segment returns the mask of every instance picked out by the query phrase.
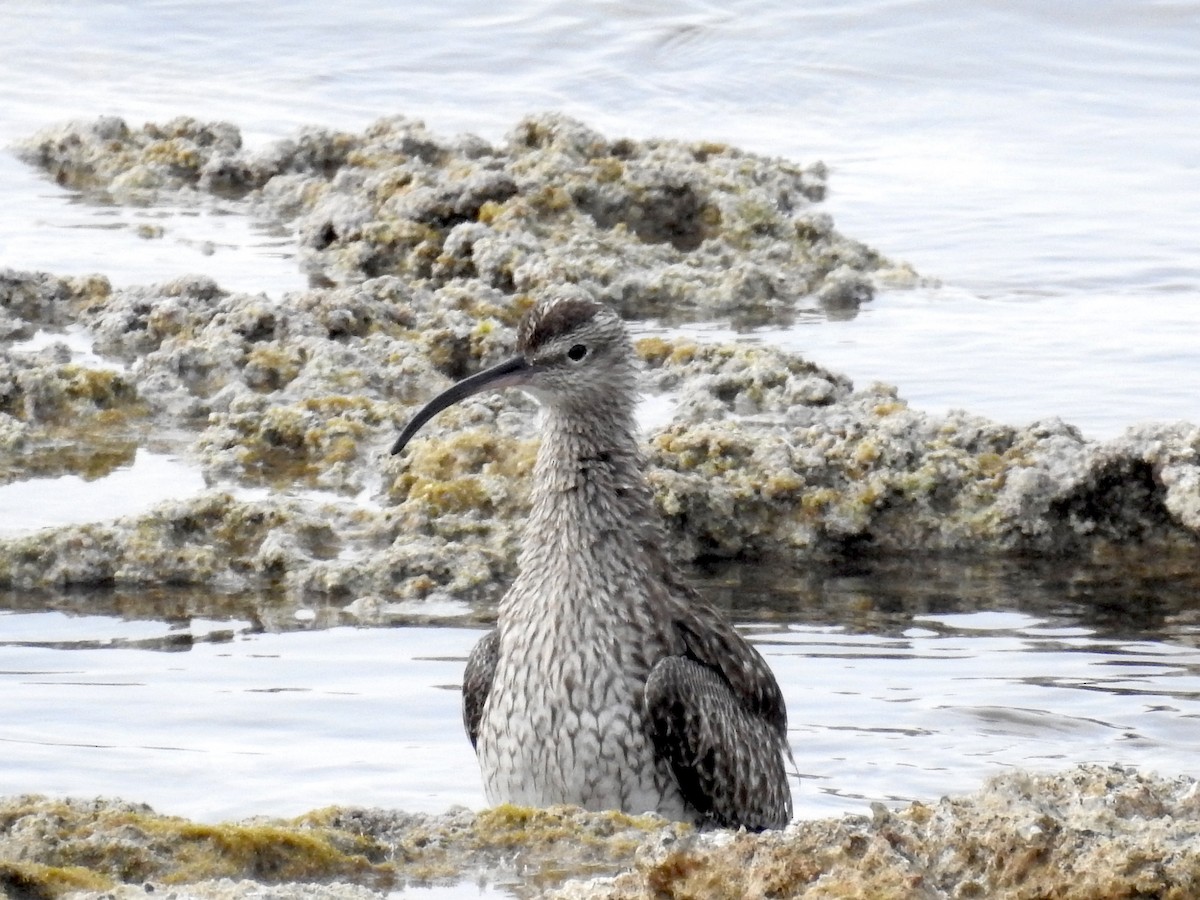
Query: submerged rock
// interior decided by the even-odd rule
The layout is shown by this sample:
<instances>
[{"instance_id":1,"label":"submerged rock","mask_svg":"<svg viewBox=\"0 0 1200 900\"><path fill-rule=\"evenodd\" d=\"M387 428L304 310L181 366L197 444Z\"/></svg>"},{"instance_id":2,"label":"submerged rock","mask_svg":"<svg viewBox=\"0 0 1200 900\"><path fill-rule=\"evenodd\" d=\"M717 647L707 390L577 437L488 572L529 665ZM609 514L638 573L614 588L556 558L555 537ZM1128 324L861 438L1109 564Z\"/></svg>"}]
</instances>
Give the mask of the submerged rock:
<instances>
[{"instance_id":1,"label":"submerged rock","mask_svg":"<svg viewBox=\"0 0 1200 900\"><path fill-rule=\"evenodd\" d=\"M113 800L82 801L19 796L0 801L0 887L28 896L93 900L176 893L178 897L361 900L407 885L499 882L518 896L581 900L649 900L660 897L751 898L784 897L1004 898L1195 897L1200 890L1200 786L1192 777L1164 778L1127 768L1087 765L1056 775L1004 774L973 794L891 810L876 805L873 815L797 822L780 832L697 831L650 816L584 812L567 806L538 811L505 806L479 813L459 810L436 816L369 809L324 809L293 819L208 825L156 814L147 807Z\"/></svg>"}]
</instances>

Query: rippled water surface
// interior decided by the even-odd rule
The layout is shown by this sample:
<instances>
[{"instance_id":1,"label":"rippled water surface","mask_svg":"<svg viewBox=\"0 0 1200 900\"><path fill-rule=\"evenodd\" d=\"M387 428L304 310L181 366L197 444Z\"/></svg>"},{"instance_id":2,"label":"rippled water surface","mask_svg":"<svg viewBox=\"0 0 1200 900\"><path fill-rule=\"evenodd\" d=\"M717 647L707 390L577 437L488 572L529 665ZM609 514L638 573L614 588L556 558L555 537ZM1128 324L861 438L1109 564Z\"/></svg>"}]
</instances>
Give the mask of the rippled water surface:
<instances>
[{"instance_id":1,"label":"rippled water surface","mask_svg":"<svg viewBox=\"0 0 1200 900\"><path fill-rule=\"evenodd\" d=\"M857 379L885 379L924 409L967 408L1017 424L1057 414L1097 436L1111 435L1138 420L1200 419L1200 310L1200 244L1194 239L1200 193L1200 2L1105 0L1091 3L763 2L572 3L535 0L499 5L471 0L453 6L356 0L336 5L296 0L261 5L177 0L87 4L49 0L0 5L0 145L67 118L119 113L136 123L184 114L234 121L255 144L310 124L354 128L395 112L420 118L441 132L472 131L496 140L530 111L563 110L612 135L724 140L747 149L831 166L830 208L842 230L942 281L943 287L884 293L851 323L807 319L782 339ZM0 156L0 264L65 273L103 271L119 284L148 282L202 270L228 288L279 293L302 286L287 236L220 210L99 208L78 202L8 156ZM137 236L145 223L164 229L158 240Z\"/></svg>"},{"instance_id":2,"label":"rippled water surface","mask_svg":"<svg viewBox=\"0 0 1200 900\"><path fill-rule=\"evenodd\" d=\"M461 729L458 686L466 654L483 629L430 609L418 625L409 611L397 611L388 627L352 627L350 616L336 608L296 609L265 601L163 593L155 595L6 596L0 616L0 795L25 791L137 798L163 811L210 819L259 814L294 814L326 804L360 804L439 812L458 802L476 808L484 804L473 753ZM1083 761L1129 763L1168 773L1193 772L1200 721L1200 620L1192 605L1200 578L1182 573L1160 583L1125 571L924 561L903 567L881 563L764 580L762 572L730 569L705 579L706 594L741 622L779 675L789 709L791 742L801 777L794 790L799 817L867 810L868 803L926 799L972 790L987 776L1015 766L1054 771Z\"/></svg>"},{"instance_id":3,"label":"rippled water surface","mask_svg":"<svg viewBox=\"0 0 1200 900\"><path fill-rule=\"evenodd\" d=\"M528 112L563 109L608 134L709 139L831 167L829 208L841 229L941 282L941 286L883 292L852 319L801 313L791 327L741 336L786 345L858 380L890 381L920 409L965 408L1016 424L1055 414L1100 437L1143 419L1200 419L1200 242L1200 3L1121 0L1063 4L942 2L568 3L557 0L455 4L182 2L79 3L0 3L0 145L66 118L120 114L135 124L185 114L233 121L257 145L309 124L359 129L379 116L406 113L443 132L473 131L496 140ZM435 811L482 802L473 758L459 725L457 680L480 625L466 609L398 611L384 627L360 627L337 609L295 610L266 600L160 595L6 596L0 604L0 792L111 793L207 819L355 803ZM801 581L746 582L746 572L713 576L708 588L757 641L784 683L798 768L797 812L810 816L975 788L986 775L1013 766L1057 769L1081 760L1128 762L1171 773L1194 771L1200 711L1200 622L1190 567L1153 576L1132 565L1080 571L920 562L814 573ZM68 274L100 271L122 286L205 272L229 289L281 294L304 286L289 234L222 208L114 207L85 202L0 153L0 265ZM57 479L0 486L0 533L29 530L44 521L99 520L198 488L186 463L141 447L115 475L83 484ZM727 322L697 323L701 334L723 336Z\"/></svg>"}]
</instances>

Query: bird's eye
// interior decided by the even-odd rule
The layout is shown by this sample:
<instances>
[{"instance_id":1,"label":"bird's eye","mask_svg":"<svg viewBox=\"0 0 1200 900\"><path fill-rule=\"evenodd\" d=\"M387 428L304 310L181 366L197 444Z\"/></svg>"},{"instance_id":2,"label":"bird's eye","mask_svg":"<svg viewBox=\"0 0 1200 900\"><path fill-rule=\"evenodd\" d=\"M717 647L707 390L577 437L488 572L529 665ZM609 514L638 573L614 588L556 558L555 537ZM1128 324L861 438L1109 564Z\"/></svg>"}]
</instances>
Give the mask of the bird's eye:
<instances>
[{"instance_id":1,"label":"bird's eye","mask_svg":"<svg viewBox=\"0 0 1200 900\"><path fill-rule=\"evenodd\" d=\"M567 355L569 359L576 362L580 361L586 356L588 351L586 346L582 344L573 345L568 351Z\"/></svg>"}]
</instances>

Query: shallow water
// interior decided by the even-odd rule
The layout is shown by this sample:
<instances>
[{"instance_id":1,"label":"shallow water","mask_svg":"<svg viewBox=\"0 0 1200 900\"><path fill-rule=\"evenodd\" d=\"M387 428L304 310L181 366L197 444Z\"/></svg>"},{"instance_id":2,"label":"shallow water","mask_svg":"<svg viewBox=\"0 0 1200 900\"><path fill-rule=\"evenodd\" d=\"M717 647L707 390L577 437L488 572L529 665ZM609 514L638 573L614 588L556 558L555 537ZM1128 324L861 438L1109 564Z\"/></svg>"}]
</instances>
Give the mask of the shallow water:
<instances>
[{"instance_id":1,"label":"shallow water","mask_svg":"<svg viewBox=\"0 0 1200 900\"><path fill-rule=\"evenodd\" d=\"M466 655L482 632L466 610L424 611L423 624L398 611L391 627L357 628L338 608L294 609L266 599L161 593L157 595L0 596L0 793L103 794L142 800L165 812L211 820L260 814L290 815L334 803L441 812L453 804L484 806L475 759L462 731L457 687ZM926 560L902 566L880 562L767 580L759 569L730 568L704 577L705 592L743 625L779 675L790 713L790 738L801 779L793 786L799 818L868 810L870 802L896 803L974 790L987 776L1012 767L1055 770L1083 761L1133 764L1167 773L1193 772L1200 715L1200 621L1191 606L1200 577L1176 573L1165 583L1127 571Z\"/></svg>"},{"instance_id":2,"label":"shallow water","mask_svg":"<svg viewBox=\"0 0 1200 900\"><path fill-rule=\"evenodd\" d=\"M100 518L114 518L144 513L160 502L172 499L184 499L199 493L207 487L201 473L174 457L166 454L137 450L131 464L119 466L102 477L89 479L74 474L32 479L0 485L0 538L34 533L41 528L92 522Z\"/></svg>"},{"instance_id":3,"label":"shallow water","mask_svg":"<svg viewBox=\"0 0 1200 900\"><path fill-rule=\"evenodd\" d=\"M831 166L829 209L842 230L942 281L942 287L883 292L853 319L801 313L792 327L747 336L788 346L859 381L885 380L921 409L965 408L1016 424L1055 414L1100 437L1143 419L1200 419L1200 254L1194 232L1200 185L1200 4L1114 0L1085 4L898 2L569 4L556 0L444 7L379 2L246 4L184 0L115 4L0 4L0 145L66 118L118 113L136 123L184 114L234 121L254 144L288 135L305 123L358 129L380 115L408 113L442 132L473 131L496 140L527 112L562 109L608 134L724 140L747 149ZM0 604L0 792L111 793L205 820L355 803L435 811L482 802L474 760L459 726L456 684L477 628L464 625L465 608L400 612L390 628L359 628L336 609L294 610L264 599L157 595L6 596ZM975 788L986 775L1010 766L1057 769L1082 760L1129 762L1170 773L1193 771L1200 698L1196 576L1185 568L1166 577L1119 566L1085 571L919 562L819 573L793 584L741 584L750 573L714 577L709 586L762 647L785 685L798 770L797 814L812 816ZM199 270L229 289L279 294L305 286L288 235L212 204L198 209L109 207L85 202L0 153L0 264L65 274L101 271L119 285L161 281ZM84 484L61 480L0 487L0 531L27 530L38 514L101 519L198 488L187 464L142 447L130 470ZM703 335L722 336L721 322L695 326Z\"/></svg>"}]
</instances>

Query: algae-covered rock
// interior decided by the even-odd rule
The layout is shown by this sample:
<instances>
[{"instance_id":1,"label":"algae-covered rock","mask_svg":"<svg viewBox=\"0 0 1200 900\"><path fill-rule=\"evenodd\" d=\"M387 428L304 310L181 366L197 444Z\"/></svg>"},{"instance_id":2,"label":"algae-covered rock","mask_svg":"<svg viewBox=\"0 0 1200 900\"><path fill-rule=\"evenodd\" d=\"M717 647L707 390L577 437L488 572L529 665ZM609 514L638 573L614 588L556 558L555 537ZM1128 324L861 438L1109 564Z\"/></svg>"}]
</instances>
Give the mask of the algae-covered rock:
<instances>
[{"instance_id":1,"label":"algae-covered rock","mask_svg":"<svg viewBox=\"0 0 1200 900\"><path fill-rule=\"evenodd\" d=\"M93 477L131 460L140 427L176 437L213 484L228 488L222 500L196 499L105 525L74 526L0 542L0 586L173 583L284 590L294 599L422 598L497 599L515 573L530 473L537 448L535 408L519 394L477 396L442 413L399 459L385 453L396 431L417 406L450 383L509 354L523 303L505 305L500 293L414 288L396 276L275 297L229 294L207 279L190 276L157 286L97 291L29 273L9 273L8 296L40 299L11 305L25 314L85 326L115 367L80 364L61 344L30 354L0 353L0 432L8 448L0 473L8 479L73 470ZM1092 442L1056 419L1018 429L959 411L937 417L911 408L886 384L855 390L849 380L793 353L749 343L715 345L654 337L638 342L646 389L674 396L674 419L647 436L648 476L672 536L669 552L682 562L710 559L767 560L789 566L860 553L957 552L1094 556L1118 548L1195 549L1200 534L1200 429L1190 425L1140 426L1109 442ZM242 520L231 492L246 487L325 489L324 501L268 494L240 533L227 522ZM312 541L312 520L322 521L322 538Z\"/></svg>"},{"instance_id":2,"label":"algae-covered rock","mask_svg":"<svg viewBox=\"0 0 1200 900\"><path fill-rule=\"evenodd\" d=\"M83 326L94 340L93 349L112 361L106 368L74 361L65 345L53 345L37 354L0 352L0 413L13 421L0 432L11 446L38 447L56 437L85 445L154 422L160 432L177 435L195 431L198 454L210 480L279 485L300 482L344 492L359 492L372 472L364 458L395 414L395 401L412 402L451 379L498 358L510 344L521 304L503 305L495 293L467 294L451 288L434 292L412 289L397 278L376 279L350 288L316 290L275 300L262 295L228 294L205 276L185 276L160 285L113 290L106 285L9 270L0 273L0 301L8 300L18 319L32 325ZM31 451L25 459L32 475L46 471ZM51 434L51 425L69 426Z\"/></svg>"},{"instance_id":3,"label":"algae-covered rock","mask_svg":"<svg viewBox=\"0 0 1200 900\"><path fill-rule=\"evenodd\" d=\"M1200 843L1194 838L1200 819L1200 787L1193 778L1165 779L1128 769L1085 766L1060 775L1007 774L996 778L978 793L890 811L878 806L873 818L849 816L839 820L801 822L780 833L702 835L670 845L646 848L632 871L609 879L573 883L548 894L558 900L648 900L662 896L749 900L772 897L884 897L917 900L972 897L1013 898L1192 897L1200 890Z\"/></svg>"},{"instance_id":4,"label":"algae-covered rock","mask_svg":"<svg viewBox=\"0 0 1200 900\"><path fill-rule=\"evenodd\" d=\"M126 372L74 362L65 346L58 344L35 353L9 353L0 347L0 483L30 478L74 473L86 478L103 477L118 466L132 462L137 445L137 436L147 420L147 408L140 400L135 379Z\"/></svg>"},{"instance_id":5,"label":"algae-covered rock","mask_svg":"<svg viewBox=\"0 0 1200 900\"><path fill-rule=\"evenodd\" d=\"M973 794L914 803L895 810L876 805L873 815L795 822L784 831L753 834L723 830L701 832L651 816L588 812L568 807L534 810L511 807L430 815L371 809L325 809L290 820L256 820L212 825L157 814L145 806L118 802L16 797L0 800L0 883L24 896L84 900L175 892L181 897L358 900L409 885L500 882L519 897L627 900L678 897L748 900L773 897L1007 898L1194 897L1200 890L1200 785L1191 777L1166 778L1128 768L1088 765L1051 775L1004 773Z\"/></svg>"},{"instance_id":6,"label":"algae-covered rock","mask_svg":"<svg viewBox=\"0 0 1200 900\"><path fill-rule=\"evenodd\" d=\"M389 883L394 876L386 861L387 849L368 837L334 829L309 828L293 824L258 821L234 824L208 825L156 814L149 807L110 800L53 800L32 796L18 796L0 803L0 847L36 896L55 897L65 892L62 873L90 873L93 885L108 888L124 883L186 883L209 879L234 877L265 882L323 881L341 877L367 883Z\"/></svg>"},{"instance_id":7,"label":"algae-covered rock","mask_svg":"<svg viewBox=\"0 0 1200 900\"><path fill-rule=\"evenodd\" d=\"M115 288L102 277L75 279L8 270L0 272L0 329L10 346L36 332L72 328L91 337L96 361L58 343L33 353L0 347L0 480L73 471L93 477L123 463L148 437L194 461L215 493L113 523L68 527L0 542L0 586L176 583L256 590L351 604L363 598L493 600L514 575L530 470L537 446L535 409L518 394L476 397L439 415L398 459L386 454L393 435L418 406L447 385L512 353L516 323L535 298L570 284L638 318L787 319L804 305L842 316L882 279L903 278L907 271L838 232L821 209L826 171L708 143L610 138L561 115L526 118L498 145L474 137L441 138L411 118L385 118L356 135L312 129L266 148L245 148L235 127L183 119L136 129L112 119L51 129L25 143L22 154L67 184L138 201L219 194L240 209L290 223L321 286L277 296L231 293L204 275L185 275L161 284ZM946 552L1093 556L1126 547L1194 550L1200 539L1200 430L1191 425L1143 426L1099 444L1058 420L1018 428L961 412L934 416L909 407L896 387L861 387L797 354L748 342L715 344L650 337L639 342L646 391L673 399L673 419L646 436L648 475L678 560L769 560L793 567L847 555ZM244 501L244 490L272 492Z\"/></svg>"},{"instance_id":8,"label":"algae-covered rock","mask_svg":"<svg viewBox=\"0 0 1200 900\"><path fill-rule=\"evenodd\" d=\"M752 322L788 318L797 305L844 310L871 299L876 283L913 283L914 273L835 231L829 216L813 210L824 197L827 172L821 163L804 166L706 142L610 139L561 114L526 118L496 147L476 137L445 139L405 116L382 119L358 136L311 129L261 150L244 149L234 126L183 119L135 128L113 118L49 128L19 145L19 155L70 187L104 191L120 200L152 201L167 192L241 197L262 215L293 221L307 266L326 279L347 284L391 274L432 288L461 283L508 294L536 293L565 282L581 284L628 316L677 319L719 315Z\"/></svg>"},{"instance_id":9,"label":"algae-covered rock","mask_svg":"<svg viewBox=\"0 0 1200 900\"><path fill-rule=\"evenodd\" d=\"M179 897L373 897L408 885L520 877L532 893L574 876L616 872L629 865L646 836L680 835L689 827L651 816L587 812L570 806L539 810L503 806L475 814L462 809L435 816L374 809L323 809L289 820L253 819L242 822L207 824L158 814L148 807L116 800L84 800L20 796L0 800L0 860L0 884L38 898L97 896L69 892L91 888L107 896L179 891ZM322 891L331 881L342 884Z\"/></svg>"},{"instance_id":10,"label":"algae-covered rock","mask_svg":"<svg viewBox=\"0 0 1200 900\"><path fill-rule=\"evenodd\" d=\"M648 348L660 371L684 360L690 376L682 386L675 420L650 438L649 475L662 509L684 543L683 557L762 557L782 553L798 559L858 552L987 552L1092 553L1113 545L1195 546L1200 428L1188 424L1139 426L1105 443L1085 440L1076 429L1054 419L1017 429L959 411L938 417L909 408L890 385L874 385L856 393L847 380L780 351L750 346L710 347L698 353L689 342L678 346L656 340Z\"/></svg>"},{"instance_id":11,"label":"algae-covered rock","mask_svg":"<svg viewBox=\"0 0 1200 900\"><path fill-rule=\"evenodd\" d=\"M74 122L46 129L18 145L18 154L25 160L44 169L58 184L78 189L104 188L117 197L129 199L146 192L196 186L205 171L234 156L241 149L241 135L235 127L227 123L203 123L189 117L180 117L163 124L150 123L139 129L131 128L120 118L109 116L90 121Z\"/></svg>"},{"instance_id":12,"label":"algae-covered rock","mask_svg":"<svg viewBox=\"0 0 1200 900\"><path fill-rule=\"evenodd\" d=\"M59 277L48 273L22 272L11 269L0 269L0 309L21 323L19 335L8 334L10 341L14 336L27 337L35 326L62 328L74 322L80 310L94 303L102 301L112 293L112 286L105 277L98 275L79 278Z\"/></svg>"},{"instance_id":13,"label":"algae-covered rock","mask_svg":"<svg viewBox=\"0 0 1200 900\"><path fill-rule=\"evenodd\" d=\"M169 585L204 584L232 589L245 587L254 577L269 578L271 573L254 571L253 556L270 530L285 520L293 531L303 532L306 515L299 509L269 502L239 502L227 494L211 493L193 499L162 504L141 518L53 529L5 541L0 559L0 582L6 586L27 589L40 586Z\"/></svg>"}]
</instances>

